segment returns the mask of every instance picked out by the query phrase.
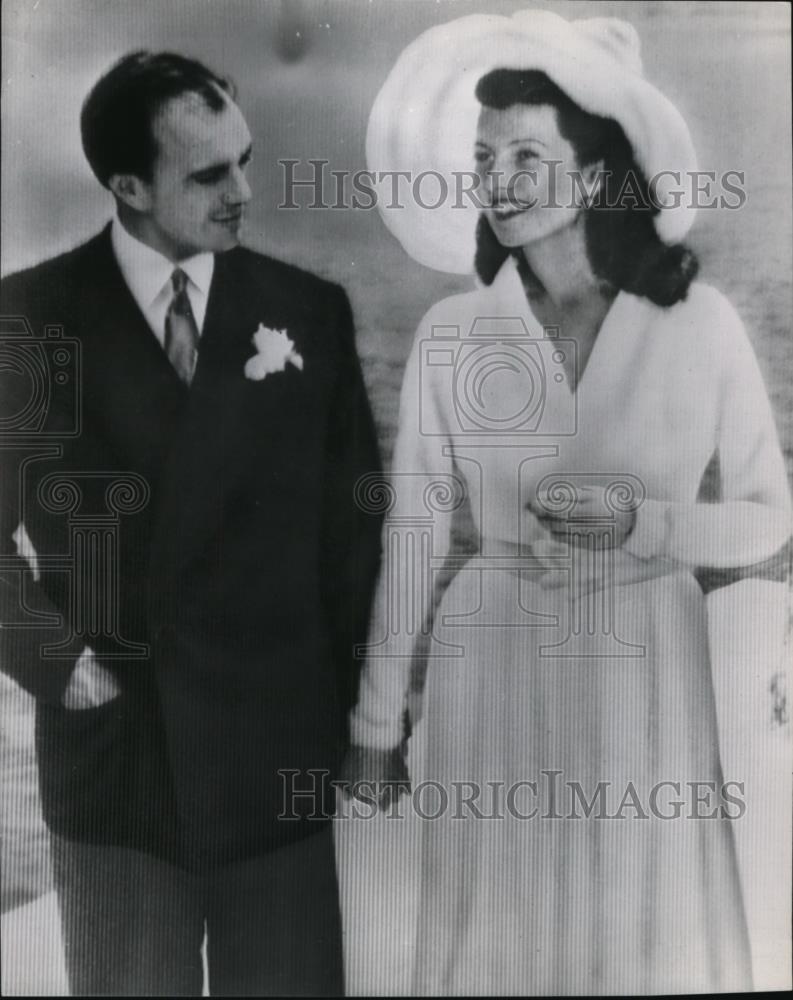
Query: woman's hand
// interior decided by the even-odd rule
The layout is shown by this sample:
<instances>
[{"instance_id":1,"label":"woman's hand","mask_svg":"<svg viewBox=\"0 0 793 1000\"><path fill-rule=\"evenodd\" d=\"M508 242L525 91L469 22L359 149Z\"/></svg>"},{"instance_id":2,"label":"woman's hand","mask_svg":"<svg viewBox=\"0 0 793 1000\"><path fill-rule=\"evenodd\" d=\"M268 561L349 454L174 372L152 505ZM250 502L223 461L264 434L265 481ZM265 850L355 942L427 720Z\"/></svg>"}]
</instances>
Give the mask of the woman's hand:
<instances>
[{"instance_id":1,"label":"woman's hand","mask_svg":"<svg viewBox=\"0 0 793 1000\"><path fill-rule=\"evenodd\" d=\"M400 746L386 750L371 748L352 744L346 755L341 768L341 780L346 798L354 797L368 803L374 798L381 809L387 809L391 803L397 801L401 793L410 791L409 775Z\"/></svg>"},{"instance_id":2,"label":"woman's hand","mask_svg":"<svg viewBox=\"0 0 793 1000\"><path fill-rule=\"evenodd\" d=\"M605 490L585 486L577 492L573 517L571 519L569 508L558 512L551 509L553 504L543 497L531 500L525 504L555 541L601 549L620 547L632 533L636 520L636 509L618 509L605 503Z\"/></svg>"}]
</instances>

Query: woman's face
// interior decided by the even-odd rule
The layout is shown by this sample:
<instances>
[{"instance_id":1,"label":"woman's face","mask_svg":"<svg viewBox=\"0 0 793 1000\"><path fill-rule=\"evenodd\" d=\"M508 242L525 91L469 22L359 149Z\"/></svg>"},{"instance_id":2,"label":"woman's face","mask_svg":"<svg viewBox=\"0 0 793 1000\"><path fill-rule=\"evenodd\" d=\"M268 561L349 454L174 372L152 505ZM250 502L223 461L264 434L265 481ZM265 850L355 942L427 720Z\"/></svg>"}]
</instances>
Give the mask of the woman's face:
<instances>
[{"instance_id":1,"label":"woman's face","mask_svg":"<svg viewBox=\"0 0 793 1000\"><path fill-rule=\"evenodd\" d=\"M575 184L574 177L582 173L572 146L559 131L556 109L549 105L516 104L502 110L483 107L478 122L475 160L486 214L497 238L504 247L526 246L572 225L581 210L582 196L581 183Z\"/></svg>"}]
</instances>

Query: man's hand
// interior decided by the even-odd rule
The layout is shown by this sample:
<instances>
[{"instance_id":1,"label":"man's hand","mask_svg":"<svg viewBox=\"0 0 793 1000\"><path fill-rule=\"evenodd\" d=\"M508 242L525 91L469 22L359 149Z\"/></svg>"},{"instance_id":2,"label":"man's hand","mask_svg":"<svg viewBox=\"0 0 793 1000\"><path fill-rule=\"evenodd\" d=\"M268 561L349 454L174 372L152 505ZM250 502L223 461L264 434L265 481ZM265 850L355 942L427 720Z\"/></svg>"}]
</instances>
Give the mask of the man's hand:
<instances>
[{"instance_id":1,"label":"man's hand","mask_svg":"<svg viewBox=\"0 0 793 1000\"><path fill-rule=\"evenodd\" d=\"M397 800L402 793L410 790L409 774L400 747L384 750L352 745L348 751L341 769L342 787L347 798L354 797L367 802L371 802L371 796L375 797L380 808L384 810Z\"/></svg>"},{"instance_id":2,"label":"man's hand","mask_svg":"<svg viewBox=\"0 0 793 1000\"><path fill-rule=\"evenodd\" d=\"M115 698L120 692L120 688L114 676L99 663L90 647L86 646L76 663L63 697L63 707L77 710L97 707Z\"/></svg>"}]
</instances>

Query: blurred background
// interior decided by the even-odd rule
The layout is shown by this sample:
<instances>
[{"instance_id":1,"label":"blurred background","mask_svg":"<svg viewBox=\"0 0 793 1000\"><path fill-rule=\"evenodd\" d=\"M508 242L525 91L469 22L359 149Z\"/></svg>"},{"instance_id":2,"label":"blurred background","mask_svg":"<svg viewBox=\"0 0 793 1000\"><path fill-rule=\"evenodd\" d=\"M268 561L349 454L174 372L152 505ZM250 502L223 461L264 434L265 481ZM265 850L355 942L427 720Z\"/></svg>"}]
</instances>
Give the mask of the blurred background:
<instances>
[{"instance_id":1,"label":"blurred background","mask_svg":"<svg viewBox=\"0 0 793 1000\"><path fill-rule=\"evenodd\" d=\"M369 107L403 46L428 27L470 13L509 13L534 5L568 16L618 16L633 22L641 38L646 75L677 104L690 127L702 170L744 170L747 201L740 211L700 211L690 241L700 255L703 278L727 294L745 322L767 381L789 469L793 473L792 302L791 123L790 7L781 3L655 2L509 2L505 0L105 0L4 0L2 38L2 271L3 275L72 247L95 233L112 214L111 198L98 186L82 156L77 119L83 98L98 76L118 57L133 48L167 48L198 57L235 80L256 146L250 178L253 191L244 242L343 283L352 299L358 330L358 342L386 461L390 457L402 371L417 322L430 305L443 296L470 287L472 279L433 272L413 262L386 230L376 210L280 210L284 176L279 159L327 159L329 171L365 169L364 142ZM6 682L2 690L2 778L5 791L2 825L3 909L10 913L49 890L45 833L38 817L34 761L30 740L30 704ZM49 986L33 951L23 965L25 992ZM4 944L18 931L6 920Z\"/></svg>"}]
</instances>

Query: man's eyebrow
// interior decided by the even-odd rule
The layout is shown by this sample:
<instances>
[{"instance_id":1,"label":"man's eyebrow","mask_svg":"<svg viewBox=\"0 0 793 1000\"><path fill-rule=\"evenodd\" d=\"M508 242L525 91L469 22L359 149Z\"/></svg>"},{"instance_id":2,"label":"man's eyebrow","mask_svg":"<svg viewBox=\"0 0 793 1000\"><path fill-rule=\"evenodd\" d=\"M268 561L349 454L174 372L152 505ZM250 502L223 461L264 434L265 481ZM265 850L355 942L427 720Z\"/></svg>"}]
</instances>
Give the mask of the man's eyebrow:
<instances>
[{"instance_id":1,"label":"man's eyebrow","mask_svg":"<svg viewBox=\"0 0 793 1000\"><path fill-rule=\"evenodd\" d=\"M524 138L520 138L512 140L507 144L511 146L525 143L535 143L546 148L547 148L547 144L536 138L532 137L528 137ZM493 149L490 145L482 140L476 140L476 145L488 149Z\"/></svg>"},{"instance_id":2,"label":"man's eyebrow","mask_svg":"<svg viewBox=\"0 0 793 1000\"><path fill-rule=\"evenodd\" d=\"M195 176L203 174L218 172L228 169L229 164L226 160L221 162L211 163L197 168L191 172L190 176Z\"/></svg>"},{"instance_id":3,"label":"man's eyebrow","mask_svg":"<svg viewBox=\"0 0 793 1000\"><path fill-rule=\"evenodd\" d=\"M203 174L219 173L228 169L231 161L220 161L222 162L211 163L205 166L200 167L192 171L190 175L192 177ZM253 149L253 145L251 142L238 159L239 164L245 162L252 157Z\"/></svg>"}]
</instances>

